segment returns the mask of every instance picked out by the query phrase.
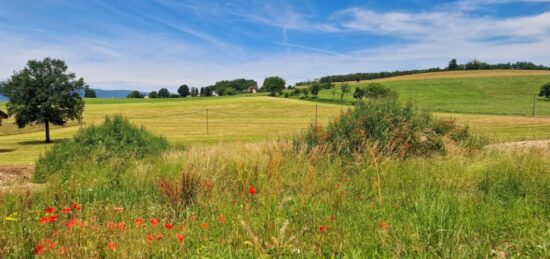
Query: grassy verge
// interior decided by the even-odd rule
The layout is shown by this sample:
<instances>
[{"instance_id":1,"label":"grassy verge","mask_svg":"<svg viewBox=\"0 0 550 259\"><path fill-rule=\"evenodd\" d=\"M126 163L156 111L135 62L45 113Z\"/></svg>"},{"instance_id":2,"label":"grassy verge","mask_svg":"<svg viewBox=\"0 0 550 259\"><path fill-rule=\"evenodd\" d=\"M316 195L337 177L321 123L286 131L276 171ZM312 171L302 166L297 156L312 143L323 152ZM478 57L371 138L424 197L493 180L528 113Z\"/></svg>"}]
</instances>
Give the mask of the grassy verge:
<instances>
[{"instance_id":1,"label":"grassy verge","mask_svg":"<svg viewBox=\"0 0 550 259\"><path fill-rule=\"evenodd\" d=\"M239 257L281 256L296 257L330 256L369 257L495 257L503 255L517 257L544 257L549 250L548 218L550 214L550 170L547 153L508 154L486 153L464 156L460 155L402 160L382 160L376 168L360 158L332 157L317 157L292 152L290 144L269 142L252 144L227 143L206 147L193 147L187 151L170 151L155 159L129 162L125 168L98 169L73 167L73 176L69 181L53 180L43 193L17 195L4 194L0 206L0 232L10 235L0 235L0 256L28 257L38 250L48 256L64 255L89 257L176 256ZM171 188L162 181L181 182L182 173L193 179L192 205L184 206L170 196ZM54 221L40 224L39 219L49 218L54 214L60 216ZM113 181L105 172L117 172L121 181ZM56 209L55 213L45 214L48 206ZM80 205L80 211L70 207L75 203ZM67 215L61 209L68 206Z\"/></svg>"}]
</instances>

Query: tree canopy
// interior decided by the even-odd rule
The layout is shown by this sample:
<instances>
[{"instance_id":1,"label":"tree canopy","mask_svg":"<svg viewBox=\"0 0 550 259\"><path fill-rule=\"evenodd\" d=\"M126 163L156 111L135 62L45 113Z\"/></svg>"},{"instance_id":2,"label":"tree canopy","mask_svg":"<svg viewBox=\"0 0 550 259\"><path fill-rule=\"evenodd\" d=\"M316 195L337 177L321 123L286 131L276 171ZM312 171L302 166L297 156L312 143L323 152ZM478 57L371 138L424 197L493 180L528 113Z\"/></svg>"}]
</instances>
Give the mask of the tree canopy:
<instances>
[{"instance_id":1,"label":"tree canopy","mask_svg":"<svg viewBox=\"0 0 550 259\"><path fill-rule=\"evenodd\" d=\"M130 92L127 96L127 98L144 98L144 94L143 96L139 91L134 91Z\"/></svg>"},{"instance_id":2,"label":"tree canopy","mask_svg":"<svg viewBox=\"0 0 550 259\"><path fill-rule=\"evenodd\" d=\"M169 93L168 89L164 88L161 88L158 93L159 98L169 98L170 96L170 91Z\"/></svg>"},{"instance_id":3,"label":"tree canopy","mask_svg":"<svg viewBox=\"0 0 550 259\"><path fill-rule=\"evenodd\" d=\"M280 77L276 76L271 76L273 77L266 77L263 83L262 90L265 91L270 92L270 96L274 96L277 94L281 94L284 89L286 84L285 80Z\"/></svg>"},{"instance_id":4,"label":"tree canopy","mask_svg":"<svg viewBox=\"0 0 550 259\"><path fill-rule=\"evenodd\" d=\"M549 98L550 100L550 82L548 83L547 83L541 87L540 91L539 96Z\"/></svg>"},{"instance_id":5,"label":"tree canopy","mask_svg":"<svg viewBox=\"0 0 550 259\"><path fill-rule=\"evenodd\" d=\"M45 143L51 142L50 138L49 129L50 124L62 126L69 120L81 120L84 107L84 103L80 95L80 92L85 84L83 78L77 78L74 73L67 72L68 67L63 60L54 59L47 57L41 61L35 60L28 61L26 66L23 70L14 73L2 88L2 94L9 98L7 105L9 115L14 115L17 126L21 128L31 124L44 124L45 128Z\"/></svg>"},{"instance_id":6,"label":"tree canopy","mask_svg":"<svg viewBox=\"0 0 550 259\"><path fill-rule=\"evenodd\" d=\"M178 94L182 97L186 97L190 95L190 91L188 86L184 84L185 85L181 85L178 89Z\"/></svg>"},{"instance_id":7,"label":"tree canopy","mask_svg":"<svg viewBox=\"0 0 550 259\"><path fill-rule=\"evenodd\" d=\"M88 85L85 85L84 88L84 98L95 98L97 97L96 94L95 90L91 89Z\"/></svg>"}]
</instances>

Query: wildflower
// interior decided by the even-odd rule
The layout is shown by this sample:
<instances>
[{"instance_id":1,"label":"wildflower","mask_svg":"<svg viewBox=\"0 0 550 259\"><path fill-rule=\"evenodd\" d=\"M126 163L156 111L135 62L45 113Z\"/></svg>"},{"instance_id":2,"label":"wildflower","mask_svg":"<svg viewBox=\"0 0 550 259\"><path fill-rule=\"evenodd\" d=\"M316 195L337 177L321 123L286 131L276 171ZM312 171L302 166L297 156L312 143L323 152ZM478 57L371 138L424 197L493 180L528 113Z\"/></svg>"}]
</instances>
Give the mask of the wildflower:
<instances>
[{"instance_id":1,"label":"wildflower","mask_svg":"<svg viewBox=\"0 0 550 259\"><path fill-rule=\"evenodd\" d=\"M57 243L55 242L51 242L49 246L50 249L54 249L57 248Z\"/></svg>"},{"instance_id":2,"label":"wildflower","mask_svg":"<svg viewBox=\"0 0 550 259\"><path fill-rule=\"evenodd\" d=\"M71 212L71 208L66 206L62 208L62 213L65 214L69 214Z\"/></svg>"},{"instance_id":3,"label":"wildflower","mask_svg":"<svg viewBox=\"0 0 550 259\"><path fill-rule=\"evenodd\" d=\"M222 215L221 214L218 218L218 220L221 224L225 224L225 217Z\"/></svg>"},{"instance_id":4,"label":"wildflower","mask_svg":"<svg viewBox=\"0 0 550 259\"><path fill-rule=\"evenodd\" d=\"M173 227L173 225L169 223L167 223L166 222L165 227L167 230L171 230Z\"/></svg>"},{"instance_id":5,"label":"wildflower","mask_svg":"<svg viewBox=\"0 0 550 259\"><path fill-rule=\"evenodd\" d=\"M81 210L81 205L77 203L73 203L71 207L76 210L79 211Z\"/></svg>"},{"instance_id":6,"label":"wildflower","mask_svg":"<svg viewBox=\"0 0 550 259\"><path fill-rule=\"evenodd\" d=\"M141 227L143 223L143 219L140 218L136 218L138 219L135 219L135 224L137 227Z\"/></svg>"},{"instance_id":7,"label":"wildflower","mask_svg":"<svg viewBox=\"0 0 550 259\"><path fill-rule=\"evenodd\" d=\"M249 193L252 195L256 195L257 192L256 191L255 187L251 186L249 188Z\"/></svg>"},{"instance_id":8,"label":"wildflower","mask_svg":"<svg viewBox=\"0 0 550 259\"><path fill-rule=\"evenodd\" d=\"M161 240L163 238L163 234L159 232L158 231L156 238L158 239L156 240Z\"/></svg>"},{"instance_id":9,"label":"wildflower","mask_svg":"<svg viewBox=\"0 0 550 259\"><path fill-rule=\"evenodd\" d=\"M38 243L34 250L34 255L39 255L44 254L45 251L43 245L39 244Z\"/></svg>"},{"instance_id":10,"label":"wildflower","mask_svg":"<svg viewBox=\"0 0 550 259\"><path fill-rule=\"evenodd\" d=\"M148 243L152 242L154 238L152 238L154 237L150 234L149 233L146 239L146 240Z\"/></svg>"},{"instance_id":11,"label":"wildflower","mask_svg":"<svg viewBox=\"0 0 550 259\"><path fill-rule=\"evenodd\" d=\"M208 228L208 223L205 222L200 225L200 226L203 230L207 230Z\"/></svg>"},{"instance_id":12,"label":"wildflower","mask_svg":"<svg viewBox=\"0 0 550 259\"><path fill-rule=\"evenodd\" d=\"M117 224L117 227L122 233L125 229L125 223L123 222L121 222Z\"/></svg>"},{"instance_id":13,"label":"wildflower","mask_svg":"<svg viewBox=\"0 0 550 259\"><path fill-rule=\"evenodd\" d=\"M323 232L327 229L325 227L321 225L319 228L319 232Z\"/></svg>"},{"instance_id":14,"label":"wildflower","mask_svg":"<svg viewBox=\"0 0 550 259\"><path fill-rule=\"evenodd\" d=\"M68 220L65 225L67 226L65 227L71 228L75 226L77 222L78 221L74 218L73 218L69 220Z\"/></svg>"},{"instance_id":15,"label":"wildflower","mask_svg":"<svg viewBox=\"0 0 550 259\"><path fill-rule=\"evenodd\" d=\"M49 207L45 209L45 212L48 214L53 214L55 212L55 208L51 207Z\"/></svg>"},{"instance_id":16,"label":"wildflower","mask_svg":"<svg viewBox=\"0 0 550 259\"><path fill-rule=\"evenodd\" d=\"M184 225L180 226L180 230L183 231L187 230L186 229L186 227L187 226Z\"/></svg>"},{"instance_id":17,"label":"wildflower","mask_svg":"<svg viewBox=\"0 0 550 259\"><path fill-rule=\"evenodd\" d=\"M57 221L58 217L57 215L51 215L53 216L49 216L41 218L38 220L40 224L41 224L49 223Z\"/></svg>"},{"instance_id":18,"label":"wildflower","mask_svg":"<svg viewBox=\"0 0 550 259\"><path fill-rule=\"evenodd\" d=\"M115 207L114 210L115 212L119 212L119 213L123 211L125 209L122 207Z\"/></svg>"},{"instance_id":19,"label":"wildflower","mask_svg":"<svg viewBox=\"0 0 550 259\"><path fill-rule=\"evenodd\" d=\"M390 225L386 223L382 220L378 222L378 226L381 230L382 229L386 230L390 228Z\"/></svg>"},{"instance_id":20,"label":"wildflower","mask_svg":"<svg viewBox=\"0 0 550 259\"><path fill-rule=\"evenodd\" d=\"M151 225L157 225L159 221L157 220L159 219L153 218L150 220Z\"/></svg>"},{"instance_id":21,"label":"wildflower","mask_svg":"<svg viewBox=\"0 0 550 259\"><path fill-rule=\"evenodd\" d=\"M111 241L108 242L107 247L112 250L115 251L116 249L116 243L111 240Z\"/></svg>"},{"instance_id":22,"label":"wildflower","mask_svg":"<svg viewBox=\"0 0 550 259\"><path fill-rule=\"evenodd\" d=\"M185 238L182 234L177 233L176 236L177 239L181 242L183 242Z\"/></svg>"},{"instance_id":23,"label":"wildflower","mask_svg":"<svg viewBox=\"0 0 550 259\"><path fill-rule=\"evenodd\" d=\"M336 184L336 189L339 189L341 186L341 184L339 183Z\"/></svg>"},{"instance_id":24,"label":"wildflower","mask_svg":"<svg viewBox=\"0 0 550 259\"><path fill-rule=\"evenodd\" d=\"M330 221L333 222L335 221L335 216L331 215L330 217Z\"/></svg>"}]
</instances>

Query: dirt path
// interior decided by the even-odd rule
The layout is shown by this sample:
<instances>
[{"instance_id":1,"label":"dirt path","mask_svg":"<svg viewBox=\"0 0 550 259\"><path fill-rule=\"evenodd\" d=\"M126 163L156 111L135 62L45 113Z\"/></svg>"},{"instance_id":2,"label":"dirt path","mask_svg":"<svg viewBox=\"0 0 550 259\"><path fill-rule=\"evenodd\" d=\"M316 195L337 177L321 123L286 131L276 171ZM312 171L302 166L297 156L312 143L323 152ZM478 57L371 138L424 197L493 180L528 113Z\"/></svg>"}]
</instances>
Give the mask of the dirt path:
<instances>
[{"instance_id":1,"label":"dirt path","mask_svg":"<svg viewBox=\"0 0 550 259\"><path fill-rule=\"evenodd\" d=\"M2 165L0 168L0 192L23 192L40 189L45 185L41 184L35 184L31 182L33 171L34 173L34 166L6 166Z\"/></svg>"},{"instance_id":2,"label":"dirt path","mask_svg":"<svg viewBox=\"0 0 550 259\"><path fill-rule=\"evenodd\" d=\"M484 148L487 150L492 150L520 152L524 152L532 150L550 151L550 140L536 140L532 141L509 142L489 145Z\"/></svg>"}]
</instances>

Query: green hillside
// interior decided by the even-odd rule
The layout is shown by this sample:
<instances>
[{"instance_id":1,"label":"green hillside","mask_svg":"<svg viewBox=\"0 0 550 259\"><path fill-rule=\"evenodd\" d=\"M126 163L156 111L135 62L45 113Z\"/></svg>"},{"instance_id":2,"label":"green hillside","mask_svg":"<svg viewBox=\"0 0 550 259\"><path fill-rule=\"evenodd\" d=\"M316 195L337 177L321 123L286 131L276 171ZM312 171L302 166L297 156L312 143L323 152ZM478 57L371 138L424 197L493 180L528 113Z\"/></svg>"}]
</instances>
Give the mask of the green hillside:
<instances>
[{"instance_id":1,"label":"green hillside","mask_svg":"<svg viewBox=\"0 0 550 259\"><path fill-rule=\"evenodd\" d=\"M403 101L411 101L420 106L438 112L468 113L514 115L532 115L533 96L538 94L541 85L550 81L550 75L530 75L528 76L503 76L472 78L443 78L377 81L385 86L396 90ZM319 95L319 99L323 101L339 101L340 91L339 86L336 86L335 96L332 89L322 90ZM536 108L537 115L550 115L550 100L537 97ZM353 93L356 86L365 86L371 82L366 81L358 84L352 84L350 93L345 96L344 101L348 103L353 101Z\"/></svg>"}]
</instances>

